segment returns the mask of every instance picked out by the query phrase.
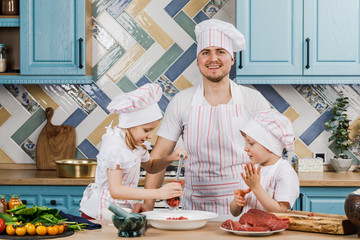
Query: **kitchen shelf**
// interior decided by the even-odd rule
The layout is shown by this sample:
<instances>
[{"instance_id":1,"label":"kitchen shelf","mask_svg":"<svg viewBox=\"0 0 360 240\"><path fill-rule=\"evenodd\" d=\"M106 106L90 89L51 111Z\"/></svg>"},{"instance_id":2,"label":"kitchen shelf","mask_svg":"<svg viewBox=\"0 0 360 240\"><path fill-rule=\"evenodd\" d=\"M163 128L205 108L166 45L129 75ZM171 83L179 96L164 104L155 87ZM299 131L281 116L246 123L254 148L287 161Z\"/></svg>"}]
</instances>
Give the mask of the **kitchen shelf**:
<instances>
[{"instance_id":1,"label":"kitchen shelf","mask_svg":"<svg viewBox=\"0 0 360 240\"><path fill-rule=\"evenodd\" d=\"M19 15L13 16L0 15L0 27L19 27L20 25L20 20Z\"/></svg>"}]
</instances>

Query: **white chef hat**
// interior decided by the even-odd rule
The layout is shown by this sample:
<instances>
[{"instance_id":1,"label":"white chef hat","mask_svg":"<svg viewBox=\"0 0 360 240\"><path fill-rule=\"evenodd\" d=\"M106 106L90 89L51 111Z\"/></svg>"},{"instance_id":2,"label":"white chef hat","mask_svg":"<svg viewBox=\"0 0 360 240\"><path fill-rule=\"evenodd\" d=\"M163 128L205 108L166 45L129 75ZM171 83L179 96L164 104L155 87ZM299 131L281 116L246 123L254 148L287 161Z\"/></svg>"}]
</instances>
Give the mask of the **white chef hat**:
<instances>
[{"instance_id":1,"label":"white chef hat","mask_svg":"<svg viewBox=\"0 0 360 240\"><path fill-rule=\"evenodd\" d=\"M216 19L210 19L201 22L195 26L195 32L197 43L198 41L197 48L197 56L201 50L207 47L214 46L220 47L225 49L233 56L233 52L237 52L245 49L245 40L243 34L235 28L232 24Z\"/></svg>"},{"instance_id":2,"label":"white chef hat","mask_svg":"<svg viewBox=\"0 0 360 240\"><path fill-rule=\"evenodd\" d=\"M148 83L137 89L133 91L126 93L121 94L115 97L109 104L106 108L112 113L119 113L119 121L118 126L122 128L129 128L149 123L157 120L162 118L162 113L157 103L160 99L162 95L162 90L160 86L156 84L152 84Z\"/></svg>"},{"instance_id":3,"label":"white chef hat","mask_svg":"<svg viewBox=\"0 0 360 240\"><path fill-rule=\"evenodd\" d=\"M288 118L277 111L273 109L267 109L254 112L244 126L241 127L240 130L253 139L275 154L281 156L284 148L289 151L294 151L294 134L291 122Z\"/></svg>"}]
</instances>

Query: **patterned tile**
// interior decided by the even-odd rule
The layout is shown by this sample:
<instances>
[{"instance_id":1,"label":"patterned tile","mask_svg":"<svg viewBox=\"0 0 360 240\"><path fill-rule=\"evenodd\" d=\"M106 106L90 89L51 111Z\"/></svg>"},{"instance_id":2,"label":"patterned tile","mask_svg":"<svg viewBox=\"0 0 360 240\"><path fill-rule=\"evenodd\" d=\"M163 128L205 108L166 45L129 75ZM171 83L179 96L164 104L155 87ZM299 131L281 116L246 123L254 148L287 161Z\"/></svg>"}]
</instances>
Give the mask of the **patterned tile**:
<instances>
[{"instance_id":1,"label":"patterned tile","mask_svg":"<svg viewBox=\"0 0 360 240\"><path fill-rule=\"evenodd\" d=\"M125 30L129 32L132 37L146 50L154 43L154 41L134 19L125 12L123 12L116 20L120 23Z\"/></svg>"},{"instance_id":2,"label":"patterned tile","mask_svg":"<svg viewBox=\"0 0 360 240\"><path fill-rule=\"evenodd\" d=\"M174 82L174 84L180 91L188 88L194 86L186 79L187 78L182 75Z\"/></svg>"},{"instance_id":3,"label":"patterned tile","mask_svg":"<svg viewBox=\"0 0 360 240\"><path fill-rule=\"evenodd\" d=\"M302 140L296 139L294 143L295 152L296 154L299 158L311 157L313 156L313 152L301 141Z\"/></svg>"},{"instance_id":4,"label":"patterned tile","mask_svg":"<svg viewBox=\"0 0 360 240\"><path fill-rule=\"evenodd\" d=\"M27 139L21 146L21 147L28 156L35 161L36 151L36 144L31 141L32 140Z\"/></svg>"},{"instance_id":5,"label":"patterned tile","mask_svg":"<svg viewBox=\"0 0 360 240\"><path fill-rule=\"evenodd\" d=\"M107 9L107 10L111 16L115 18L119 16L124 10L131 2L131 0L115 0Z\"/></svg>"},{"instance_id":6,"label":"patterned tile","mask_svg":"<svg viewBox=\"0 0 360 240\"><path fill-rule=\"evenodd\" d=\"M119 115L117 114L109 114L107 118L98 125L89 135L87 139L89 140L89 142L96 146L101 142L102 138L106 131L106 127L110 125L111 122L113 124L110 126L115 126L118 124L119 120Z\"/></svg>"},{"instance_id":7,"label":"patterned tile","mask_svg":"<svg viewBox=\"0 0 360 240\"><path fill-rule=\"evenodd\" d=\"M184 31L195 41L196 41L196 37L194 32L195 26L195 22L187 15L182 11L180 11L174 18L175 22L181 26Z\"/></svg>"},{"instance_id":8,"label":"patterned tile","mask_svg":"<svg viewBox=\"0 0 360 240\"><path fill-rule=\"evenodd\" d=\"M29 136L31 133L35 131L35 129L39 127L46 119L45 115L45 111L43 109L39 108L36 112L32 114L30 118L11 136L11 139L20 146Z\"/></svg>"},{"instance_id":9,"label":"patterned tile","mask_svg":"<svg viewBox=\"0 0 360 240\"><path fill-rule=\"evenodd\" d=\"M107 113L109 113L106 108L109 103L110 103L111 99L100 89L98 87L96 84L92 83L93 84L84 84L80 85L83 90L87 93L90 98L85 100L86 107L82 109L84 109L91 113L91 112L96 104L89 100L91 99L96 102L98 106L99 106ZM91 111L87 110L90 109L91 109Z\"/></svg>"},{"instance_id":10,"label":"patterned tile","mask_svg":"<svg viewBox=\"0 0 360 240\"><path fill-rule=\"evenodd\" d=\"M61 86L62 85L50 84L43 84L41 86L44 91L48 95L61 107L58 108L62 108L66 113L70 113L66 115L68 115L73 112L79 107L72 97L67 94Z\"/></svg>"},{"instance_id":11,"label":"patterned tile","mask_svg":"<svg viewBox=\"0 0 360 240\"><path fill-rule=\"evenodd\" d=\"M97 107L97 105L89 96L86 92L81 89L78 85L68 84L69 85L62 84L61 87L67 94L73 98L73 99L85 112L90 113Z\"/></svg>"},{"instance_id":12,"label":"patterned tile","mask_svg":"<svg viewBox=\"0 0 360 240\"><path fill-rule=\"evenodd\" d=\"M12 84L8 85L4 85L7 90L15 97L24 108L28 110L31 114L37 111L40 107L40 106L36 101L25 89L22 85Z\"/></svg>"},{"instance_id":13,"label":"patterned tile","mask_svg":"<svg viewBox=\"0 0 360 240\"><path fill-rule=\"evenodd\" d=\"M135 44L133 48L128 51L115 63L113 65L107 72L106 74L112 81L117 82L126 72L144 53L145 51L139 44Z\"/></svg>"},{"instance_id":14,"label":"patterned tile","mask_svg":"<svg viewBox=\"0 0 360 240\"><path fill-rule=\"evenodd\" d=\"M175 42L174 45L169 48L166 52L149 70L146 74L147 77L153 82L173 63L175 59L177 59L183 51Z\"/></svg>"},{"instance_id":15,"label":"patterned tile","mask_svg":"<svg viewBox=\"0 0 360 240\"><path fill-rule=\"evenodd\" d=\"M190 0L190 1L183 9L184 12L191 18L192 18L203 8L205 4L207 4L209 0Z\"/></svg>"},{"instance_id":16,"label":"patterned tile","mask_svg":"<svg viewBox=\"0 0 360 240\"><path fill-rule=\"evenodd\" d=\"M202 11L201 11L197 13L198 14L194 16L193 19L195 22L197 24L205 20L209 19L209 17Z\"/></svg>"},{"instance_id":17,"label":"patterned tile","mask_svg":"<svg viewBox=\"0 0 360 240\"><path fill-rule=\"evenodd\" d=\"M40 85L28 84L26 85L24 85L24 87L31 96L45 109L49 107L51 107L55 110L60 106L48 95L44 91L41 87Z\"/></svg>"},{"instance_id":18,"label":"patterned tile","mask_svg":"<svg viewBox=\"0 0 360 240\"><path fill-rule=\"evenodd\" d=\"M78 150L87 158L96 158L97 155L99 151L97 150L95 146L90 143L86 138L79 146L78 144Z\"/></svg>"},{"instance_id":19,"label":"patterned tile","mask_svg":"<svg viewBox=\"0 0 360 240\"><path fill-rule=\"evenodd\" d=\"M0 110L0 128L11 116L11 114L7 111L5 107L1 107Z\"/></svg>"},{"instance_id":20,"label":"patterned tile","mask_svg":"<svg viewBox=\"0 0 360 240\"><path fill-rule=\"evenodd\" d=\"M75 129L87 116L83 109L79 108L71 114L63 123L62 125L69 125L74 127Z\"/></svg>"},{"instance_id":21,"label":"patterned tile","mask_svg":"<svg viewBox=\"0 0 360 240\"><path fill-rule=\"evenodd\" d=\"M332 108L328 108L309 128L300 136L300 138L306 145L310 145L313 140L321 134L321 132L325 130L325 122L332 118Z\"/></svg>"},{"instance_id":22,"label":"patterned tile","mask_svg":"<svg viewBox=\"0 0 360 240\"><path fill-rule=\"evenodd\" d=\"M166 77L171 81L174 82L179 75L195 60L196 60L196 51L197 45L194 43L191 47L184 52L176 61L165 73Z\"/></svg>"},{"instance_id":23,"label":"patterned tile","mask_svg":"<svg viewBox=\"0 0 360 240\"><path fill-rule=\"evenodd\" d=\"M175 95L175 94L179 92L179 91L173 84L166 76L162 75L156 82L157 83L161 86L163 93L163 95L167 97L170 101Z\"/></svg>"},{"instance_id":24,"label":"patterned tile","mask_svg":"<svg viewBox=\"0 0 360 240\"><path fill-rule=\"evenodd\" d=\"M120 79L117 83L118 87L124 92L129 92L137 89L136 85L129 80L125 75L124 77Z\"/></svg>"},{"instance_id":25,"label":"patterned tile","mask_svg":"<svg viewBox=\"0 0 360 240\"><path fill-rule=\"evenodd\" d=\"M172 0L165 8L164 10L172 17L173 17L190 1L188 0Z\"/></svg>"},{"instance_id":26,"label":"patterned tile","mask_svg":"<svg viewBox=\"0 0 360 240\"><path fill-rule=\"evenodd\" d=\"M294 87L301 95L303 97L320 113L323 113L328 107L329 106L325 100L321 98L315 90L316 89L313 89L311 85L294 85Z\"/></svg>"},{"instance_id":27,"label":"patterned tile","mask_svg":"<svg viewBox=\"0 0 360 240\"><path fill-rule=\"evenodd\" d=\"M144 11L137 15L135 19L136 19L143 29L147 31L152 38L164 49L167 50L174 42L174 40L169 37L169 36L155 21Z\"/></svg>"},{"instance_id":28,"label":"patterned tile","mask_svg":"<svg viewBox=\"0 0 360 240\"><path fill-rule=\"evenodd\" d=\"M211 0L203 9L204 11L210 18L214 16L228 1L229 3L229 0Z\"/></svg>"},{"instance_id":29,"label":"patterned tile","mask_svg":"<svg viewBox=\"0 0 360 240\"><path fill-rule=\"evenodd\" d=\"M92 70L93 74L93 81L95 82L99 79L106 73L108 69L110 69L113 64L125 53L125 49L123 49L120 45L116 44L115 44L101 60L94 66Z\"/></svg>"},{"instance_id":30,"label":"patterned tile","mask_svg":"<svg viewBox=\"0 0 360 240\"><path fill-rule=\"evenodd\" d=\"M135 18L151 1L152 0L133 0L127 7L125 10L131 17Z\"/></svg>"},{"instance_id":31,"label":"patterned tile","mask_svg":"<svg viewBox=\"0 0 360 240\"><path fill-rule=\"evenodd\" d=\"M254 85L254 86L270 103L281 113L282 113L288 109L290 105L279 95L271 85L262 85L258 84L260 85Z\"/></svg>"},{"instance_id":32,"label":"patterned tile","mask_svg":"<svg viewBox=\"0 0 360 240\"><path fill-rule=\"evenodd\" d=\"M16 163L35 164L35 161L24 152L20 146L11 139L8 140L8 141L1 146L2 150L10 157L12 161Z\"/></svg>"},{"instance_id":33,"label":"patterned tile","mask_svg":"<svg viewBox=\"0 0 360 240\"><path fill-rule=\"evenodd\" d=\"M107 8L108 4L112 2L114 0L94 0L92 4L92 14L93 18L97 18L97 17L101 12Z\"/></svg>"}]
</instances>

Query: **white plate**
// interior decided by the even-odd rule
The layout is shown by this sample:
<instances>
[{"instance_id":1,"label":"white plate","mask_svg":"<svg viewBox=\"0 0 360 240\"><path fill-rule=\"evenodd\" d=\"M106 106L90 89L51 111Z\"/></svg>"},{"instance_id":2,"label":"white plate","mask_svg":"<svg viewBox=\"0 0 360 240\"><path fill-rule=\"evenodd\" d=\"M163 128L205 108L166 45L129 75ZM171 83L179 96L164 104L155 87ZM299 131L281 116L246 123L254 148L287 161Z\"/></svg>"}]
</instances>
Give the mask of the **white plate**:
<instances>
[{"instance_id":1,"label":"white plate","mask_svg":"<svg viewBox=\"0 0 360 240\"><path fill-rule=\"evenodd\" d=\"M172 230L189 230L204 227L208 220L218 217L218 214L211 212L202 211L188 210L176 210L160 209L162 210L157 210L145 212L141 213L147 216L146 218L150 224L154 227L159 229ZM188 218L187 220L165 220L170 217L173 218L173 217L177 218L181 216Z\"/></svg>"},{"instance_id":2,"label":"white plate","mask_svg":"<svg viewBox=\"0 0 360 240\"><path fill-rule=\"evenodd\" d=\"M237 235L244 236L251 236L255 237L262 236L266 236L279 232L283 231L286 229L282 229L273 231L257 232L245 231L241 231L229 230L222 227L220 227L220 229L225 231L230 232Z\"/></svg>"}]
</instances>

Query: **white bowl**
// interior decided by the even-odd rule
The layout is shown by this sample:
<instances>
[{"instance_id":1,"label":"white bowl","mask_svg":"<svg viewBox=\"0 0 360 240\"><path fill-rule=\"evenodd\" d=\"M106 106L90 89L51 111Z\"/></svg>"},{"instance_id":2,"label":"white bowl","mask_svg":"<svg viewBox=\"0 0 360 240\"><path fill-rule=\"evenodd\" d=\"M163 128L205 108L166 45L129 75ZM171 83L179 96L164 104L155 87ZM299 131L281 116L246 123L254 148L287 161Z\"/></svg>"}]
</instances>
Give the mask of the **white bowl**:
<instances>
[{"instance_id":1,"label":"white bowl","mask_svg":"<svg viewBox=\"0 0 360 240\"><path fill-rule=\"evenodd\" d=\"M157 210L146 212L141 213L147 216L146 218L150 224L154 227L159 229L170 230L188 230L197 229L205 226L208 220L218 217L217 213L203 211L189 210L176 210L160 209L162 210ZM188 218L187 220L167 220L167 218L178 218L182 216Z\"/></svg>"}]
</instances>

